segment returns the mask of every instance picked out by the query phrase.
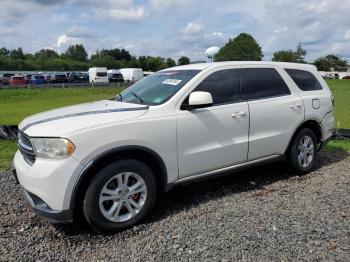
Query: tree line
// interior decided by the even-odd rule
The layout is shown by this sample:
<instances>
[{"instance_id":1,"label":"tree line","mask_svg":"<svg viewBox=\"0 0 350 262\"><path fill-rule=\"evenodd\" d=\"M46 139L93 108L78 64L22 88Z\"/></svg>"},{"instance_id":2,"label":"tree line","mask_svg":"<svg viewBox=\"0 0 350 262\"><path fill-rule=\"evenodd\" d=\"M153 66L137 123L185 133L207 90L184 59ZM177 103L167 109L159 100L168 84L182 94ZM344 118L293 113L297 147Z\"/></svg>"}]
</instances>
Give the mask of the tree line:
<instances>
[{"instance_id":1,"label":"tree line","mask_svg":"<svg viewBox=\"0 0 350 262\"><path fill-rule=\"evenodd\" d=\"M184 56L179 58L177 62L173 58L168 58L149 56L142 56L136 57L131 55L127 50L118 48L98 50L89 58L85 48L82 44L70 45L64 53L59 54L55 51L50 49L42 49L33 54L23 52L22 48L9 50L4 47L0 49L0 70L50 70L55 71L86 70L90 67L99 66L116 69L128 67L139 67L146 71L156 71L177 65L184 65L190 63L190 59ZM242 33L236 37L228 41L219 51L215 57L214 61L261 61L263 57L262 48L250 34ZM272 57L272 61L301 63L306 63L305 58L307 52L300 43L295 50L288 49L274 52ZM344 69L349 65L348 61L335 54L330 54L323 57L317 58L313 63L319 71L330 71L331 68L338 69Z\"/></svg>"},{"instance_id":2,"label":"tree line","mask_svg":"<svg viewBox=\"0 0 350 262\"><path fill-rule=\"evenodd\" d=\"M240 33L236 38L231 39L220 49L218 53L215 57L215 61L261 61L263 57L263 53L261 47L255 39L249 34L245 33ZM281 50L274 52L272 57L272 61L285 62L306 63L305 58L307 52L300 43L295 50L288 49L286 50ZM312 63L316 66L319 71L330 71L331 68L338 69L346 69L347 66L349 66L348 61L335 54L330 54L323 57L319 57Z\"/></svg>"},{"instance_id":3,"label":"tree line","mask_svg":"<svg viewBox=\"0 0 350 262\"><path fill-rule=\"evenodd\" d=\"M4 47L0 49L0 70L33 70L38 71L42 70L53 71L64 71L87 70L91 67L98 66L116 69L129 67L139 67L146 71L156 71L177 65L184 65L190 63L190 59L184 56L179 58L177 62L171 58L167 58L150 56L142 56L136 57L131 55L127 50L118 48L112 49L103 49L97 51L89 57L85 48L82 44L70 45L64 53L60 54L51 49L42 49L33 54L29 53L24 53L21 47L11 50Z\"/></svg>"}]
</instances>

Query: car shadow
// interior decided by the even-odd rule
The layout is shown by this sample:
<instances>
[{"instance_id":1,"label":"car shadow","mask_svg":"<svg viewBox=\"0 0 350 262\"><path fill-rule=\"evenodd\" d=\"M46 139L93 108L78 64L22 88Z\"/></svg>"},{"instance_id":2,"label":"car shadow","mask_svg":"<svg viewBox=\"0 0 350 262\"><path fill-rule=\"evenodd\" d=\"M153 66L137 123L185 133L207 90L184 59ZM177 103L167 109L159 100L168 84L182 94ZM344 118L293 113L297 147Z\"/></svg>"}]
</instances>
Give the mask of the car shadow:
<instances>
[{"instance_id":1,"label":"car shadow","mask_svg":"<svg viewBox=\"0 0 350 262\"><path fill-rule=\"evenodd\" d=\"M153 212L151 216L143 222L143 224L138 226L136 230L146 230L148 225L162 220L175 214L185 211L226 196L251 191L256 197L271 193L271 189L267 189L267 186L279 181L286 180L295 177L302 179L306 179L314 174L318 170L323 167L331 165L341 161L348 157L350 153L346 151L321 151L314 171L305 175L299 176L290 171L283 162L262 165L258 167L250 168L244 171L235 173L231 173L215 178L213 178L203 181L185 185L180 185L174 188L169 192L163 194L159 197ZM88 234L94 232L85 224L80 223L73 225L68 225L57 228L67 235Z\"/></svg>"}]
</instances>

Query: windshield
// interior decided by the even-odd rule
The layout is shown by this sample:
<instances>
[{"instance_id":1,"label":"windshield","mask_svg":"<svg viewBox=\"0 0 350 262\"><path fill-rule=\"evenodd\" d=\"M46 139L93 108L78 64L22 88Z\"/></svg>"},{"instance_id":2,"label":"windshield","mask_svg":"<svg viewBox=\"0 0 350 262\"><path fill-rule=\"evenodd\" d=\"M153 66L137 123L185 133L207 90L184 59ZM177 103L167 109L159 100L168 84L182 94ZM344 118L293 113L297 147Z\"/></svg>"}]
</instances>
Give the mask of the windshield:
<instances>
[{"instance_id":1,"label":"windshield","mask_svg":"<svg viewBox=\"0 0 350 262\"><path fill-rule=\"evenodd\" d=\"M2 77L10 77L15 75L10 73L6 73L2 75L4 76Z\"/></svg>"},{"instance_id":2,"label":"windshield","mask_svg":"<svg viewBox=\"0 0 350 262\"><path fill-rule=\"evenodd\" d=\"M97 72L96 75L102 77L107 76L107 73L105 72Z\"/></svg>"},{"instance_id":3,"label":"windshield","mask_svg":"<svg viewBox=\"0 0 350 262\"><path fill-rule=\"evenodd\" d=\"M45 79L44 76L35 76L33 77L37 80L41 80Z\"/></svg>"},{"instance_id":4,"label":"windshield","mask_svg":"<svg viewBox=\"0 0 350 262\"><path fill-rule=\"evenodd\" d=\"M128 88L115 98L119 101L134 103L150 105L158 105L165 102L169 99L189 81L200 71L198 70L177 70L172 71L165 71L156 73L144 78Z\"/></svg>"}]
</instances>

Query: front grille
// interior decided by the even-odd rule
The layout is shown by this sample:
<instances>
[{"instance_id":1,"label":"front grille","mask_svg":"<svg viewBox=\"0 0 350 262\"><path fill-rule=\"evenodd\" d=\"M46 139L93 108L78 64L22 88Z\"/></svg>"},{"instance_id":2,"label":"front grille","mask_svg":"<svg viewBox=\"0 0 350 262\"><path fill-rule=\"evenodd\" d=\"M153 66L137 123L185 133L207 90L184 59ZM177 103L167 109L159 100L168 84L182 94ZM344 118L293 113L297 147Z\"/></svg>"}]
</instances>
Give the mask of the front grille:
<instances>
[{"instance_id":1,"label":"front grille","mask_svg":"<svg viewBox=\"0 0 350 262\"><path fill-rule=\"evenodd\" d=\"M36 158L30 139L27 135L22 132L19 131L18 134L18 147L23 157L26 161L28 163L31 165L35 162Z\"/></svg>"}]
</instances>

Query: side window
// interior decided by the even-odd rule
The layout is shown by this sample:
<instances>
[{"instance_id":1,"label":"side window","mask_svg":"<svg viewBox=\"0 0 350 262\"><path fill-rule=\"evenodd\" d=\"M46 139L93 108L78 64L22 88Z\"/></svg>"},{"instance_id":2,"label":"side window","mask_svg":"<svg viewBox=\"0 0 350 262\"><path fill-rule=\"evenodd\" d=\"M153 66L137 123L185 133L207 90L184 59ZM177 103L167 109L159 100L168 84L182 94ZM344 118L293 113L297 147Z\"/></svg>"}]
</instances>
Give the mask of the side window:
<instances>
[{"instance_id":1,"label":"side window","mask_svg":"<svg viewBox=\"0 0 350 262\"><path fill-rule=\"evenodd\" d=\"M275 69L271 68L246 68L242 70L242 90L248 100L260 99L279 96L289 95L290 91L287 85L284 81L280 75Z\"/></svg>"},{"instance_id":2,"label":"side window","mask_svg":"<svg viewBox=\"0 0 350 262\"><path fill-rule=\"evenodd\" d=\"M285 70L293 80L298 87L302 90L305 91L309 91L322 90L322 86L313 74L309 72L304 70L290 69L285 69Z\"/></svg>"},{"instance_id":3,"label":"side window","mask_svg":"<svg viewBox=\"0 0 350 262\"><path fill-rule=\"evenodd\" d=\"M216 105L229 103L236 102L240 100L240 86L239 73L239 69L226 69L228 70L223 70L215 72L210 75L197 86L194 91L203 91L211 93L213 100L213 104Z\"/></svg>"}]
</instances>

